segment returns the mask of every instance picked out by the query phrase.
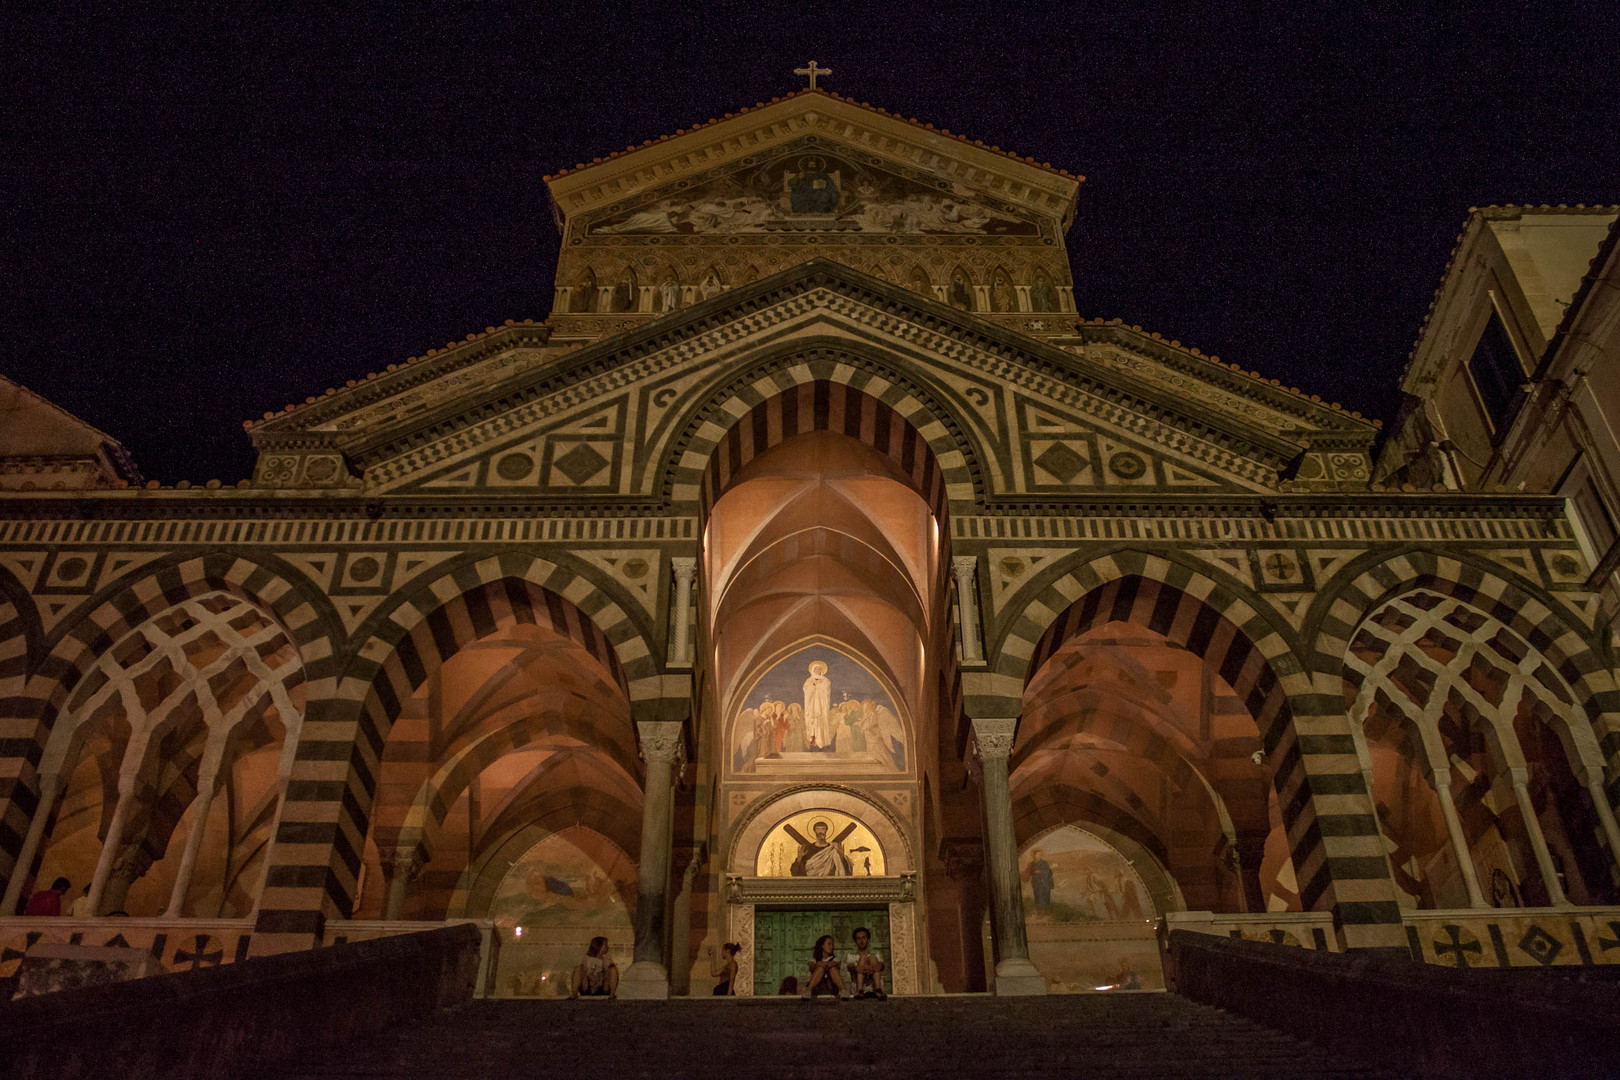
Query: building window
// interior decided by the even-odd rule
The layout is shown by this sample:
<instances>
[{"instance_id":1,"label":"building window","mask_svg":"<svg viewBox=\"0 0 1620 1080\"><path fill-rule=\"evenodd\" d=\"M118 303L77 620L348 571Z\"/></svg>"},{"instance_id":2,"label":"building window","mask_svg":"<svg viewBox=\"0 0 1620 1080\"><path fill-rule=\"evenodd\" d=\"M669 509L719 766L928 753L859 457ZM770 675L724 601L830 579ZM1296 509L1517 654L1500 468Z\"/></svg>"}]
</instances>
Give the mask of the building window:
<instances>
[{"instance_id":1,"label":"building window","mask_svg":"<svg viewBox=\"0 0 1620 1080\"><path fill-rule=\"evenodd\" d=\"M1520 388L1526 379L1526 373L1500 315L1493 310L1486 327L1467 365L1468 371L1481 402L1497 436L1505 432L1516 404Z\"/></svg>"}]
</instances>

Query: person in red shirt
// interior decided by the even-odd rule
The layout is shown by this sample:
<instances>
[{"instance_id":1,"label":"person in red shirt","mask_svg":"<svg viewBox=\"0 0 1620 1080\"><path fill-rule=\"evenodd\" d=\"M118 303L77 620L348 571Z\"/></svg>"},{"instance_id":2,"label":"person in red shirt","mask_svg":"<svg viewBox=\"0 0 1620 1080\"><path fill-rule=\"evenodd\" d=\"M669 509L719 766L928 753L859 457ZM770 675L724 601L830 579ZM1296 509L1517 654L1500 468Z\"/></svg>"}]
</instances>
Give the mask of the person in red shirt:
<instances>
[{"instance_id":1,"label":"person in red shirt","mask_svg":"<svg viewBox=\"0 0 1620 1080\"><path fill-rule=\"evenodd\" d=\"M50 888L36 892L29 901L24 912L25 916L60 916L62 912L62 897L71 889L71 882L66 877L58 877Z\"/></svg>"}]
</instances>

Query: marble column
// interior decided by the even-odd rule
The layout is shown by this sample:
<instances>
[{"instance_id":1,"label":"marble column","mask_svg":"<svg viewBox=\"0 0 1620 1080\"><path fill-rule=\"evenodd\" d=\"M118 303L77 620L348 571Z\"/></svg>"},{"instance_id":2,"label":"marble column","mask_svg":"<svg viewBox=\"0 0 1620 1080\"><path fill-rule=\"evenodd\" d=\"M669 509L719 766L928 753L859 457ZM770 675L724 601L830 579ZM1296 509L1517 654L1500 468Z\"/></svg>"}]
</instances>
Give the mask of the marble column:
<instances>
[{"instance_id":1,"label":"marble column","mask_svg":"<svg viewBox=\"0 0 1620 1080\"><path fill-rule=\"evenodd\" d=\"M980 638L976 575L978 560L976 556L955 556L952 560L952 568L956 580L961 626L961 655L964 663L980 663L984 660Z\"/></svg>"},{"instance_id":2,"label":"marble column","mask_svg":"<svg viewBox=\"0 0 1620 1080\"><path fill-rule=\"evenodd\" d=\"M41 774L39 781L39 799L15 863L0 905L0 916L8 916L16 913L30 868L42 842L46 825L65 784L57 774Z\"/></svg>"},{"instance_id":3,"label":"marble column","mask_svg":"<svg viewBox=\"0 0 1620 1080\"><path fill-rule=\"evenodd\" d=\"M206 830L211 803L216 791L216 775L210 774L201 776L194 803L195 809L165 915L170 918L183 917L185 903L203 838Z\"/></svg>"},{"instance_id":4,"label":"marble column","mask_svg":"<svg viewBox=\"0 0 1620 1080\"><path fill-rule=\"evenodd\" d=\"M981 761L992 925L996 950L995 993L999 996L1041 995L1047 992L1047 983L1029 959L1016 838L1010 796L1009 757L1015 740L1017 718L972 719L975 744Z\"/></svg>"},{"instance_id":5,"label":"marble column","mask_svg":"<svg viewBox=\"0 0 1620 1080\"><path fill-rule=\"evenodd\" d=\"M1587 788L1596 810L1609 848L1611 862L1620 870L1620 825L1617 825L1616 816L1608 800L1600 769L1596 770L1594 775L1588 779Z\"/></svg>"},{"instance_id":6,"label":"marble column","mask_svg":"<svg viewBox=\"0 0 1620 1080\"><path fill-rule=\"evenodd\" d=\"M632 999L666 999L670 993L670 979L664 962L667 929L665 921L671 859L675 770L684 749L684 725L677 721L642 721L637 723L642 755L647 765L640 850L638 895L634 926L635 937L633 962L621 977L619 996Z\"/></svg>"},{"instance_id":7,"label":"marble column","mask_svg":"<svg viewBox=\"0 0 1620 1080\"><path fill-rule=\"evenodd\" d=\"M91 915L100 915L102 896L107 888L128 819L136 778L133 772L120 777L117 792L115 808L92 879L87 906Z\"/></svg>"},{"instance_id":8,"label":"marble column","mask_svg":"<svg viewBox=\"0 0 1620 1080\"><path fill-rule=\"evenodd\" d=\"M696 561L695 557L672 557L671 564L674 576L674 590L671 602L668 660L671 665L686 667L692 664L690 641L690 614L695 576Z\"/></svg>"},{"instance_id":9,"label":"marble column","mask_svg":"<svg viewBox=\"0 0 1620 1080\"><path fill-rule=\"evenodd\" d=\"M1553 906L1570 906L1558 878L1556 869L1539 823L1528 787L1528 768L1513 767L1508 770L1518 808L1547 892Z\"/></svg>"},{"instance_id":10,"label":"marble column","mask_svg":"<svg viewBox=\"0 0 1620 1080\"><path fill-rule=\"evenodd\" d=\"M1454 855L1464 882L1470 908L1485 908L1489 906L1484 897L1471 853L1451 791L1449 768L1433 769L1430 779L1438 798Z\"/></svg>"}]
</instances>

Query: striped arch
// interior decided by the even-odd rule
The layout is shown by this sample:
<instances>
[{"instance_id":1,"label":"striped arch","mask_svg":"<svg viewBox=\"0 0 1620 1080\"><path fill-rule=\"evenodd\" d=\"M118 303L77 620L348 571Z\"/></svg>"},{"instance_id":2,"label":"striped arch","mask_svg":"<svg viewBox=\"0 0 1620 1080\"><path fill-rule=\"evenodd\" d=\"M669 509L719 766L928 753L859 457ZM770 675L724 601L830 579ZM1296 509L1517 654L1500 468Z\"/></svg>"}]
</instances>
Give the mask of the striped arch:
<instances>
[{"instance_id":1,"label":"striped arch","mask_svg":"<svg viewBox=\"0 0 1620 1080\"><path fill-rule=\"evenodd\" d=\"M1611 800L1620 798L1620 689L1613 671L1591 645L1586 632L1562 604L1526 581L1509 579L1499 568L1461 555L1416 549L1378 558L1317 600L1307 626L1314 651L1312 669L1337 677L1344 677L1344 655L1361 624L1392 598L1420 588L1460 600L1503 623L1544 656L1572 690L1595 731L1612 777L1609 785Z\"/></svg>"},{"instance_id":2,"label":"striped arch","mask_svg":"<svg viewBox=\"0 0 1620 1080\"><path fill-rule=\"evenodd\" d=\"M1100 624L1118 620L1145 626L1212 663L1256 719L1269 750L1279 736L1277 721L1287 718L1289 693L1308 693L1310 688L1280 628L1271 622L1258 602L1251 604L1197 570L1157 555L1126 549L1098 559L1055 580L1027 603L999 646L996 662L997 671L1026 685L1053 654L1069 640Z\"/></svg>"},{"instance_id":3,"label":"striped arch","mask_svg":"<svg viewBox=\"0 0 1620 1080\"><path fill-rule=\"evenodd\" d=\"M255 955L308 948L321 939L325 918L351 911L384 745L405 700L463 646L509 624L547 625L581 646L600 662L630 702L660 697L660 677L646 637L624 610L581 573L523 552L466 560L431 582L407 592L393 608L373 616L356 636L358 645L335 695L310 702L254 938Z\"/></svg>"},{"instance_id":4,"label":"striped arch","mask_svg":"<svg viewBox=\"0 0 1620 1080\"><path fill-rule=\"evenodd\" d=\"M1169 865L1169 852L1157 835L1135 816L1109 802L1099 794L1064 784L1054 784L1013 801L1014 828L1021 851L1033 838L1066 824L1103 826L1131 838L1154 856L1163 865Z\"/></svg>"},{"instance_id":5,"label":"striped arch","mask_svg":"<svg viewBox=\"0 0 1620 1080\"><path fill-rule=\"evenodd\" d=\"M0 721L0 745L6 748L0 760L0 881L10 875L38 797L38 769L55 723L76 687L109 648L147 620L188 599L210 592L225 592L254 604L272 616L292 640L311 685L332 675L331 640L342 637L326 598L302 592L296 572L222 552L144 566L138 573L101 591L58 633L15 697L10 697Z\"/></svg>"},{"instance_id":6,"label":"striped arch","mask_svg":"<svg viewBox=\"0 0 1620 1080\"><path fill-rule=\"evenodd\" d=\"M759 454L796 435L827 429L858 438L889 459L926 501L943 525L947 502L972 503L983 493L983 478L973 437L934 391L894 368L891 356L879 357L854 348L806 348L801 345L783 347L719 390L687 419L667 455L666 496L676 501L698 501L705 517L734 474Z\"/></svg>"},{"instance_id":7,"label":"striped arch","mask_svg":"<svg viewBox=\"0 0 1620 1080\"><path fill-rule=\"evenodd\" d=\"M1368 792L1357 759L1341 693L1321 693L1278 627L1253 604L1194 569L1162 557L1128 549L1105 556L1054 581L1025 607L1002 643L997 660L999 674L1027 682L1066 640L1115 619L1147 627L1211 662L1254 716L1261 734L1283 815L1304 908L1331 911L1348 947L1399 947L1403 939L1399 908ZM1021 711L1021 699L1006 704Z\"/></svg>"},{"instance_id":8,"label":"striped arch","mask_svg":"<svg viewBox=\"0 0 1620 1080\"><path fill-rule=\"evenodd\" d=\"M504 756L532 747L553 735L569 736L600 751L622 771L627 784L634 786L639 771L633 758L614 745L603 745L596 741L599 733L577 716L542 714L538 716L527 716L486 734L451 756L421 788L408 811L396 845L425 844L431 854L432 839L457 798L481 772Z\"/></svg>"}]
</instances>

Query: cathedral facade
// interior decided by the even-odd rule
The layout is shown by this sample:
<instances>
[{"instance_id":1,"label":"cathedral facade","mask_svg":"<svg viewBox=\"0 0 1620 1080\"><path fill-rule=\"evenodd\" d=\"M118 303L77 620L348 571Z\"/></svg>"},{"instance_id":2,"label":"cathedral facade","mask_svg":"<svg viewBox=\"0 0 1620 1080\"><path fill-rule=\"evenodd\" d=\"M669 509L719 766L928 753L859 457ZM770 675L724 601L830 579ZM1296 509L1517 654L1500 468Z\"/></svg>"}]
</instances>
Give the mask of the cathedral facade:
<instances>
[{"instance_id":1,"label":"cathedral facade","mask_svg":"<svg viewBox=\"0 0 1620 1080\"><path fill-rule=\"evenodd\" d=\"M739 994L791 990L817 937L870 930L894 992L1038 993L1163 984L1157 933L1170 925L1326 949L1396 949L1428 962L1507 966L1614 962L1620 702L1595 551L1563 496L1467 489L1430 473L1374 471L1375 422L1148 330L1077 314L1065 241L1080 177L821 91L803 91L547 178L562 242L551 317L488 328L247 423L258 466L236 485L145 485L116 442L16 387L0 467L0 924L8 964L51 935L145 947L178 970L473 919L486 926L489 993L551 997L592 937L607 936L627 997L709 992L714 949L739 943ZM78 917L58 923L12 916L29 895L61 875L84 897Z\"/></svg>"}]
</instances>

